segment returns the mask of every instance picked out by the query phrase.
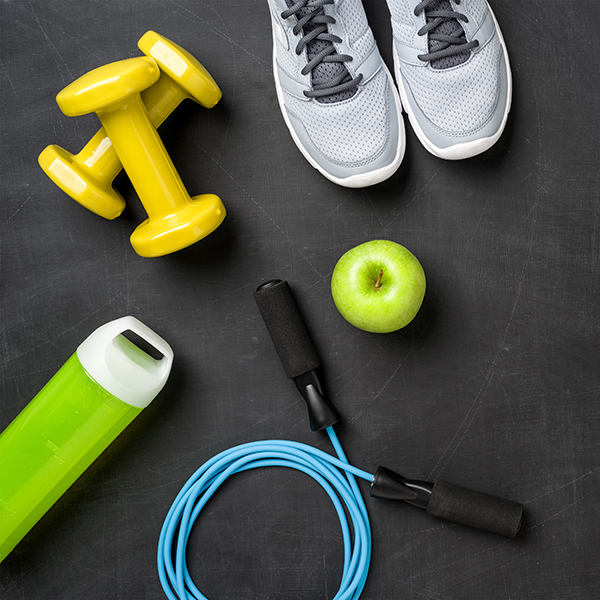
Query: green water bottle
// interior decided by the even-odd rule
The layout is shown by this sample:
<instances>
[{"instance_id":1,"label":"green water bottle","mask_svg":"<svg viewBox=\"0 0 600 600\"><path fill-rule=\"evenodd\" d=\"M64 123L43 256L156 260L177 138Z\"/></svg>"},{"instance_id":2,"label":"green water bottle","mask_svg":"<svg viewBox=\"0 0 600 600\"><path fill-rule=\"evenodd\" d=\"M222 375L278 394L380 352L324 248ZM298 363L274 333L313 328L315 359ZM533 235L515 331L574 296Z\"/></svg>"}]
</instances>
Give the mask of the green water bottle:
<instances>
[{"instance_id":1,"label":"green water bottle","mask_svg":"<svg viewBox=\"0 0 600 600\"><path fill-rule=\"evenodd\" d=\"M134 317L128 316L105 324L92 333L46 385L15 419L0 436L0 562L4 559L35 524L85 470L136 416L151 402L164 386L171 370L173 352L165 341ZM154 358L124 336L130 331L163 355L160 359Z\"/></svg>"}]
</instances>

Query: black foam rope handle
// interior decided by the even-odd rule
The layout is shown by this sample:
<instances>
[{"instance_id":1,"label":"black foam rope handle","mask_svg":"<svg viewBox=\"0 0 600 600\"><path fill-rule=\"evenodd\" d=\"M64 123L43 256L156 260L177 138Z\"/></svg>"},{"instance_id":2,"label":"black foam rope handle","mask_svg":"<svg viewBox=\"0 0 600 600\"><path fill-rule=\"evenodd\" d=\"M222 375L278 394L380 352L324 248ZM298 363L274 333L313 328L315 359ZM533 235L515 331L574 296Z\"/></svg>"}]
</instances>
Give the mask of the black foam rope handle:
<instances>
[{"instance_id":1,"label":"black foam rope handle","mask_svg":"<svg viewBox=\"0 0 600 600\"><path fill-rule=\"evenodd\" d=\"M296 378L318 367L320 362L315 348L287 281L273 280L261 285L254 294L255 300L288 378Z\"/></svg>"},{"instance_id":2,"label":"black foam rope handle","mask_svg":"<svg viewBox=\"0 0 600 600\"><path fill-rule=\"evenodd\" d=\"M439 480L435 481L427 509L427 514L452 522L512 538L518 534L522 523L524 508L519 503L475 491Z\"/></svg>"}]
</instances>

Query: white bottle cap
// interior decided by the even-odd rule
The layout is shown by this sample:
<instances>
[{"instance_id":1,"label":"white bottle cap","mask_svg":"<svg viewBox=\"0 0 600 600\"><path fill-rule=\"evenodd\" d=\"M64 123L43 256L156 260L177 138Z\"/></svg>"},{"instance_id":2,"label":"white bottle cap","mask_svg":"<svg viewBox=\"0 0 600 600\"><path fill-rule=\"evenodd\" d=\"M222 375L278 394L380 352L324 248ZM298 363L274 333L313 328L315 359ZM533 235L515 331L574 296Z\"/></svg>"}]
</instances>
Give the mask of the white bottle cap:
<instances>
[{"instance_id":1,"label":"white bottle cap","mask_svg":"<svg viewBox=\"0 0 600 600\"><path fill-rule=\"evenodd\" d=\"M145 325L132 316L126 316L108 323L95 330L77 349L77 356L85 371L103 388L124 402L139 408L144 408L152 401L164 386L170 373L173 359L173 352L170 346L160 337ZM163 357L157 360L149 355L121 334L129 330L137 335L161 353Z\"/></svg>"}]
</instances>

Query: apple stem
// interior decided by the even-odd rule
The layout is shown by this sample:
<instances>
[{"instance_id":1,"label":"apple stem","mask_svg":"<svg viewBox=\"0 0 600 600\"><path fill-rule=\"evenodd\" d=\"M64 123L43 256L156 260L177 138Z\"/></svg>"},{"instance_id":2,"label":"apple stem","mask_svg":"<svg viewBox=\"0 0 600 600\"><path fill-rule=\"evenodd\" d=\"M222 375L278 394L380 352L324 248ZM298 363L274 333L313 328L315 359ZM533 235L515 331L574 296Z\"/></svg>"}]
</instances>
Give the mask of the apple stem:
<instances>
[{"instance_id":1,"label":"apple stem","mask_svg":"<svg viewBox=\"0 0 600 600\"><path fill-rule=\"evenodd\" d=\"M383 274L383 270L384 269L380 270L378 278L376 282L375 283L375 289L379 289L381 286L381 282Z\"/></svg>"}]
</instances>

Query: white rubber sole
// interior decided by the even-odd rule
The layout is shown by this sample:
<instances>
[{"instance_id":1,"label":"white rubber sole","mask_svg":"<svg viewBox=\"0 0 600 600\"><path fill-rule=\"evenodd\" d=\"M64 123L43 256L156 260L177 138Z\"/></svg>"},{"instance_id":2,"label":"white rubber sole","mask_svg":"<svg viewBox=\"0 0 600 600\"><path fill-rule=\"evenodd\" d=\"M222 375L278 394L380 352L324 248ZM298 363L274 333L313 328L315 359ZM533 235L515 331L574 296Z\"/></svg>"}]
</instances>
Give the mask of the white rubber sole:
<instances>
[{"instance_id":1,"label":"white rubber sole","mask_svg":"<svg viewBox=\"0 0 600 600\"><path fill-rule=\"evenodd\" d=\"M411 125L420 142L433 155L446 160L461 160L475 156L486 151L496 143L504 131L512 103L512 78L509 59L506 45L494 13L488 3L488 7L493 18L503 51L507 73L507 86L508 100L502 122L497 132L492 136L460 144L456 144L446 148L437 147L426 136L410 108L408 98L400 71L400 61L396 53L395 44L393 55L396 80L404 109L408 116Z\"/></svg>"},{"instance_id":2,"label":"white rubber sole","mask_svg":"<svg viewBox=\"0 0 600 600\"><path fill-rule=\"evenodd\" d=\"M399 130L397 151L393 162L382 168L344 178L336 177L327 171L313 159L296 134L285 109L283 94L277 75L277 65L275 32L273 30L273 72L278 102L286 125L296 145L310 165L335 184L350 188L359 188L371 186L386 180L397 171L403 159L405 151L405 133L402 112L402 106L399 95L391 75L382 60L382 64L391 87L396 109Z\"/></svg>"}]
</instances>

